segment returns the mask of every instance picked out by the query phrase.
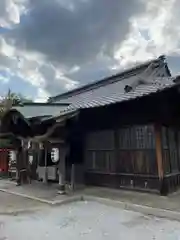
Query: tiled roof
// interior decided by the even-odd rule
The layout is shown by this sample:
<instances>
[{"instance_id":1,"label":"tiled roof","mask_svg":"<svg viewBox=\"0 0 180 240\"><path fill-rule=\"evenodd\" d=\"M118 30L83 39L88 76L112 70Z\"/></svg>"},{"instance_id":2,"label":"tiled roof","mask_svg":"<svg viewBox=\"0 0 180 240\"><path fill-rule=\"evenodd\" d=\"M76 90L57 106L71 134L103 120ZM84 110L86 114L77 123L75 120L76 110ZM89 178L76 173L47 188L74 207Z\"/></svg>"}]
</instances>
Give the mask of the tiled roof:
<instances>
[{"instance_id":1,"label":"tiled roof","mask_svg":"<svg viewBox=\"0 0 180 240\"><path fill-rule=\"evenodd\" d=\"M83 87L61 95L55 97L53 101L61 103L67 102L71 105L59 112L59 115L67 113L75 110L88 108L99 107L103 106L122 102L138 98L162 91L166 89L170 88L176 85L175 80L180 78L178 77L171 77L166 63L163 57L148 62L129 70L111 77ZM125 92L126 86L132 87L129 92ZM53 100L53 98L50 99Z\"/></svg>"},{"instance_id":2,"label":"tiled roof","mask_svg":"<svg viewBox=\"0 0 180 240\"><path fill-rule=\"evenodd\" d=\"M165 76L164 78L159 78L148 84L143 84L136 87L136 89L127 93L121 91L118 89L122 89L122 82L117 82L112 84L107 87L101 87L93 91L87 92L80 96L73 97L73 103L68 106L67 108L62 111L61 110L61 115L64 112L77 109L83 109L87 108L98 107L112 104L130 100L152 94L158 92L159 92L172 87L176 85L177 84L173 81L177 78L173 77L166 78Z\"/></svg>"},{"instance_id":3,"label":"tiled roof","mask_svg":"<svg viewBox=\"0 0 180 240\"><path fill-rule=\"evenodd\" d=\"M109 85L115 82L120 81L124 83L125 85L130 83L128 82L133 82L137 77L141 75L146 71L148 76L151 75L152 77L165 76L170 77L171 75L166 62L165 61L164 56L160 56L159 58L149 61L143 63L135 66L136 67L131 68L112 76L104 78L104 79L94 82L90 83L86 85L75 89L56 96L49 99L49 102L66 103L73 103L74 99L74 97L80 97L80 99L83 94L86 94L86 92L93 91L98 88L105 86L108 88L108 84ZM123 84L120 86L124 86ZM157 67L153 66L156 65ZM128 80L131 79L130 81Z\"/></svg>"}]
</instances>

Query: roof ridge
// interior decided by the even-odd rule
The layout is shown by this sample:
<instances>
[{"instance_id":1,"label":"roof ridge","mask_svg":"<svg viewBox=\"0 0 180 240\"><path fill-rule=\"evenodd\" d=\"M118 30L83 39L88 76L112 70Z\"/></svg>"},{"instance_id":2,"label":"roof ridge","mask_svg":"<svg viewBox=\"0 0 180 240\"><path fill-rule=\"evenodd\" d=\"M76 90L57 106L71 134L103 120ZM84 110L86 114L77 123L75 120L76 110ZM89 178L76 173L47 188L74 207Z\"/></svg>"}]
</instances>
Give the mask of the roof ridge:
<instances>
[{"instance_id":1,"label":"roof ridge","mask_svg":"<svg viewBox=\"0 0 180 240\"><path fill-rule=\"evenodd\" d=\"M140 70L144 67L144 68L149 66L150 64L158 62L165 62L165 58L166 59L164 55L162 55L157 58L149 60L143 63L141 63L137 65L120 72L109 77L104 78L100 80L90 83L80 87L74 89L61 94L55 96L48 99L48 102L50 102L54 101L59 98L67 97L72 94L75 95L77 95L83 92L91 90L96 88L102 86L118 81L119 81L130 76L132 76L136 73L133 71ZM118 79L116 78L120 77L123 79ZM124 78L123 76L124 74Z\"/></svg>"}]
</instances>

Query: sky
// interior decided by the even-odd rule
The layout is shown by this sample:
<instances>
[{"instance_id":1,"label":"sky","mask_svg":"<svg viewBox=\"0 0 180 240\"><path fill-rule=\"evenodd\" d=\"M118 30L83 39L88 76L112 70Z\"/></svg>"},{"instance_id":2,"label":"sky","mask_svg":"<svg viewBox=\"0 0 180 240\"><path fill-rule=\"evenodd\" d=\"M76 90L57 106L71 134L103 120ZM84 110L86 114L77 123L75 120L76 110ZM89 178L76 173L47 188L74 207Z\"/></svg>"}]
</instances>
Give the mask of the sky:
<instances>
[{"instance_id":1,"label":"sky","mask_svg":"<svg viewBox=\"0 0 180 240\"><path fill-rule=\"evenodd\" d=\"M118 72L140 62L158 57L160 55L165 54L170 68L173 75L180 73L180 17L178 11L180 4L180 0L65 0L0 0L0 95L2 95L10 88L17 93L21 93L26 97L31 98L36 101L45 101L49 97L102 78Z\"/></svg>"}]
</instances>

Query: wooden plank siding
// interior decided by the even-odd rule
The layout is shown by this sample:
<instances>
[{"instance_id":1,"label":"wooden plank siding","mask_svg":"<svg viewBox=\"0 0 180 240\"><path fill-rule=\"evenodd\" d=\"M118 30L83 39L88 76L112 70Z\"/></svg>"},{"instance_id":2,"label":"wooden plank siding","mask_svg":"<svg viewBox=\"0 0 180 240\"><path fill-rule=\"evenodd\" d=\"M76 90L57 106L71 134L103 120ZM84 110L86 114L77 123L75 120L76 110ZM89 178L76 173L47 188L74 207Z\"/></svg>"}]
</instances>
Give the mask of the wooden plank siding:
<instances>
[{"instance_id":1,"label":"wooden plank siding","mask_svg":"<svg viewBox=\"0 0 180 240\"><path fill-rule=\"evenodd\" d=\"M162 126L162 132L161 130L162 138L162 151L163 167L164 175L163 184L165 189L163 190L167 193L175 191L180 185L180 131L178 127L176 126Z\"/></svg>"},{"instance_id":2,"label":"wooden plank siding","mask_svg":"<svg viewBox=\"0 0 180 240\"><path fill-rule=\"evenodd\" d=\"M162 146L163 154L163 158L164 170L165 174L176 173L180 171L180 162L179 153L180 155L179 149L180 137L180 133L177 128L163 126L162 129L162 139L163 143Z\"/></svg>"},{"instance_id":3,"label":"wooden plank siding","mask_svg":"<svg viewBox=\"0 0 180 240\"><path fill-rule=\"evenodd\" d=\"M99 185L112 186L118 187L149 188L154 189L156 185L155 182L158 178L157 170L154 129L152 125L139 125L135 126L127 126L122 128L110 130L102 130L88 133L86 137L85 152L85 163L86 179L94 184Z\"/></svg>"},{"instance_id":4,"label":"wooden plank siding","mask_svg":"<svg viewBox=\"0 0 180 240\"><path fill-rule=\"evenodd\" d=\"M87 134L86 138L85 155L86 169L89 170L102 172L107 173L115 172L115 163L116 165L115 156L115 149L114 138L114 134L113 130L104 130L106 131L102 131L92 132L88 134Z\"/></svg>"},{"instance_id":5,"label":"wooden plank siding","mask_svg":"<svg viewBox=\"0 0 180 240\"><path fill-rule=\"evenodd\" d=\"M161 192L162 187L160 182L159 175L163 176L163 182L164 193L172 192L180 186L180 110L179 106L180 96L178 91L176 89L132 101L105 107L84 110L81 115L81 121L84 131L85 138L83 147L85 155L85 180L87 184L113 187L120 188L151 190ZM160 125L161 130L158 134L159 142L159 148L157 145L155 130L156 123ZM162 162L158 169L157 148L161 149L161 154ZM89 141L95 145L90 149ZM161 168L161 173L157 170ZM108 161L112 162L109 165Z\"/></svg>"},{"instance_id":6,"label":"wooden plank siding","mask_svg":"<svg viewBox=\"0 0 180 240\"><path fill-rule=\"evenodd\" d=\"M85 143L85 173L87 184L89 184L114 187L119 188L123 187L127 188L156 190L161 192L163 195L173 191L180 185L180 132L178 128L150 124L152 125L144 125L126 126L122 128L107 130L98 130L87 133Z\"/></svg>"}]
</instances>

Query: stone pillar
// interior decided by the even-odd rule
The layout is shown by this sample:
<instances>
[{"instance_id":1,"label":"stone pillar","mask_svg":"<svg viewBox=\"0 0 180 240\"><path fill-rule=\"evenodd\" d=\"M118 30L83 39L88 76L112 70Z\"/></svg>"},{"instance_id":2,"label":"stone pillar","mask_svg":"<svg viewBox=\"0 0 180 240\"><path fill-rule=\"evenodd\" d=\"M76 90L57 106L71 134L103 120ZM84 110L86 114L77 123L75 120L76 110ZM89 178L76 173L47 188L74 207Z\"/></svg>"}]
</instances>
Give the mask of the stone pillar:
<instances>
[{"instance_id":1,"label":"stone pillar","mask_svg":"<svg viewBox=\"0 0 180 240\"><path fill-rule=\"evenodd\" d=\"M58 168L59 172L59 180L58 193L61 194L65 194L65 181L66 165L66 159L67 149L66 145L60 145L59 151L59 155L60 159Z\"/></svg>"}]
</instances>

